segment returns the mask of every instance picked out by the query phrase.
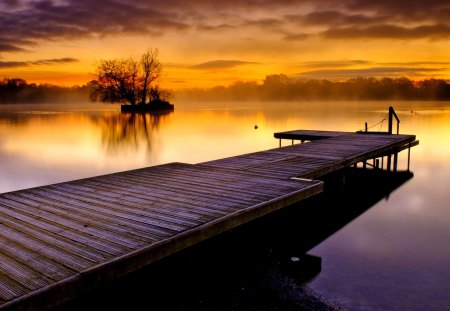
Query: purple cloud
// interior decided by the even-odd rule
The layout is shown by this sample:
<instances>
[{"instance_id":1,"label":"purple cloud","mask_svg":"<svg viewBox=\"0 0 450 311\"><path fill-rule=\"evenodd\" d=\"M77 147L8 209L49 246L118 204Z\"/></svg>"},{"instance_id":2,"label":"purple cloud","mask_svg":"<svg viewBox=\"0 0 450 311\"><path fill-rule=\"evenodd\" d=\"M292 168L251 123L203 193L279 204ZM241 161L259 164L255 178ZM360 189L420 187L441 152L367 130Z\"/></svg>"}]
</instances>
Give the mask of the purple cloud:
<instances>
[{"instance_id":1,"label":"purple cloud","mask_svg":"<svg viewBox=\"0 0 450 311\"><path fill-rule=\"evenodd\" d=\"M0 52L7 52L11 53L32 48L32 44L44 40L51 40L81 38L93 38L110 35L122 34L147 34L158 36L173 32L182 33L188 31L198 32L226 31L238 34L257 29L263 33L270 32L281 40L302 40L315 36L327 39L367 38L372 39L415 39L420 38L447 39L450 32L450 2L440 0L341 0L306 0L302 1L286 0L240 0L220 1L198 0L194 1L176 0L105 0L101 1L79 0L54 1L48 0L5 0L0 3Z\"/></svg>"}]
</instances>

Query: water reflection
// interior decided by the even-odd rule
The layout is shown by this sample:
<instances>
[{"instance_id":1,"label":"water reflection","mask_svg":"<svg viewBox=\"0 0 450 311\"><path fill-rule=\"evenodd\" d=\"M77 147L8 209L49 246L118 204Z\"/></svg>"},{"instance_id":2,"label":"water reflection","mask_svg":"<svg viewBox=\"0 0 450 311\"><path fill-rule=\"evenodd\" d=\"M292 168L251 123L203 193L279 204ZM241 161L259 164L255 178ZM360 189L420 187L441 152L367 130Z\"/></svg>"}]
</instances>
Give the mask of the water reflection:
<instances>
[{"instance_id":1,"label":"water reflection","mask_svg":"<svg viewBox=\"0 0 450 311\"><path fill-rule=\"evenodd\" d=\"M315 247L364 213L378 202L389 198L390 194L414 177L413 173L408 171L388 172L380 170L351 169L324 177L325 192L309 201L307 204L301 203L301 207L293 207L279 213L279 226L275 234L271 234L275 239L272 243L275 252L279 253L280 257L288 258L296 254L300 255L309 251ZM269 242L272 237L268 236ZM293 244L295 249L293 254Z\"/></svg>"},{"instance_id":2,"label":"water reflection","mask_svg":"<svg viewBox=\"0 0 450 311\"><path fill-rule=\"evenodd\" d=\"M154 144L155 137L162 123L172 112L166 112L152 113L118 113L106 115L103 116L96 121L101 130L101 142L106 148L108 152L118 152L131 149L137 150L141 148L145 149L148 154L152 153L152 148Z\"/></svg>"},{"instance_id":3,"label":"water reflection","mask_svg":"<svg viewBox=\"0 0 450 311\"><path fill-rule=\"evenodd\" d=\"M163 161L160 157L162 139L157 135L162 125L171 117L166 114L123 114L107 106L68 106L50 105L46 106L38 105L16 105L12 107L0 106L0 192L4 192L120 171L157 164Z\"/></svg>"}]
</instances>

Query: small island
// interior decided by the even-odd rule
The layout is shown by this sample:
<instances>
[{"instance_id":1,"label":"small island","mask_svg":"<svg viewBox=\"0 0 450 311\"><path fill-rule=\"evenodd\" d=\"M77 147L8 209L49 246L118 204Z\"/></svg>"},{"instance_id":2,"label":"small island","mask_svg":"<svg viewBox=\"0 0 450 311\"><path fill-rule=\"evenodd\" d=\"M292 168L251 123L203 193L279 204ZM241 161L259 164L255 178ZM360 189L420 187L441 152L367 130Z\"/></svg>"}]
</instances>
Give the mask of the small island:
<instances>
[{"instance_id":1,"label":"small island","mask_svg":"<svg viewBox=\"0 0 450 311\"><path fill-rule=\"evenodd\" d=\"M166 112L174 111L174 105L166 101L154 101L156 102L151 102L147 104L141 105L143 104L131 105L127 104L121 105L121 112Z\"/></svg>"},{"instance_id":2,"label":"small island","mask_svg":"<svg viewBox=\"0 0 450 311\"><path fill-rule=\"evenodd\" d=\"M158 59L159 50L155 49L150 49L142 55L139 61L132 58L107 60L100 61L96 73L97 79L90 82L92 89L90 96L91 101L99 101L111 103L121 103L121 112L154 112L173 111L175 106L168 101L173 96L169 91L160 88L157 82L161 76L162 66Z\"/></svg>"}]
</instances>

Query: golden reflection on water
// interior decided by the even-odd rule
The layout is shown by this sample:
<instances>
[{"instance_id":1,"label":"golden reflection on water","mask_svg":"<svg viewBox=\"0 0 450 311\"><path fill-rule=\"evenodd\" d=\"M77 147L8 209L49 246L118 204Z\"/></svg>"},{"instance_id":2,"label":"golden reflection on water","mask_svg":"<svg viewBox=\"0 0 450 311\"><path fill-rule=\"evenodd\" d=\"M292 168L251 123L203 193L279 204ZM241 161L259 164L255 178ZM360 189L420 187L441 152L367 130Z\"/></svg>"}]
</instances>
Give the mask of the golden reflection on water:
<instances>
[{"instance_id":1,"label":"golden reflection on water","mask_svg":"<svg viewBox=\"0 0 450 311\"><path fill-rule=\"evenodd\" d=\"M279 142L273 138L273 132L297 129L311 129L353 131L364 128L364 123L375 124L385 117L389 103L371 102L365 103L351 102L271 103L230 103L203 105L184 103L177 105L174 113L157 115L149 114L121 114L116 106L86 104L77 106L33 105L24 106L16 105L12 108L0 108L0 156L3 175L9 179L0 178L0 192L30 186L171 162L194 163L277 147ZM395 107L401 119L400 132L415 134L421 142L419 147L413 148L412 165L433 161L448 167L447 160L450 153L450 111L447 103L428 103L402 102ZM387 130L387 121L377 126L372 130ZM401 159L406 157L406 153L401 153Z\"/></svg>"},{"instance_id":2,"label":"golden reflection on water","mask_svg":"<svg viewBox=\"0 0 450 311\"><path fill-rule=\"evenodd\" d=\"M26 119L19 123L10 124L0 123L0 130L2 134L2 152L6 153L19 157L24 161L40 163L67 164L71 162L76 165L80 162L94 158L99 155L100 147L98 143L100 131L92 126L91 120L87 117L83 115L61 114L62 115L45 116L37 115Z\"/></svg>"},{"instance_id":3,"label":"golden reflection on water","mask_svg":"<svg viewBox=\"0 0 450 311\"><path fill-rule=\"evenodd\" d=\"M301 129L352 131L363 129L366 121L370 126L376 124L385 117L390 103L378 102L333 102L313 103L227 103L206 105L190 103L176 105L175 112L164 115L139 115L121 114L116 106L93 105L69 106L36 105L8 107L0 106L0 192L8 191L175 161L193 163L278 147L278 141L272 137L274 132ZM401 121L400 133L415 134L421 143L411 151L411 168L415 177L357 219L310 251L324 259L320 275L308 286L321 295L343 301L382 301L391 306L406 300L428 303L431 299L443 301L448 293L436 293L448 287L450 251L448 244L450 211L448 186L450 181L450 102L401 102L394 105ZM407 151L400 154L400 169L406 169ZM387 131L387 121L371 129ZM408 287L411 279L418 280L413 288ZM362 283L381 284L375 288ZM399 292L408 298L398 297Z\"/></svg>"}]
</instances>

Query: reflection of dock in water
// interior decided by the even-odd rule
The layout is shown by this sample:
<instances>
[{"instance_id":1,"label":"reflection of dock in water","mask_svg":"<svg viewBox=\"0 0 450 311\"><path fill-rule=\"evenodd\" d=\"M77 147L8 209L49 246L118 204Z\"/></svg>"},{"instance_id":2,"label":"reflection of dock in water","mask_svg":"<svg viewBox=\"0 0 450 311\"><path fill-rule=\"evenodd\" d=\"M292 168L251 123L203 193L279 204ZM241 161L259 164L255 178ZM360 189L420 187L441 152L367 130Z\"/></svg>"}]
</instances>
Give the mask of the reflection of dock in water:
<instances>
[{"instance_id":1,"label":"reflection of dock in water","mask_svg":"<svg viewBox=\"0 0 450 311\"><path fill-rule=\"evenodd\" d=\"M296 262L291 260L292 256L300 258L309 251L337 232L383 199L388 199L389 195L413 177L413 173L407 171L389 172L382 170L368 170L361 168L348 168L325 176L324 181L326 186L323 193L309 200L293 205L259 221L252 229L259 234L257 238L271 247L273 255L280 260L282 266L286 267L286 274L290 275L300 281L306 281L321 271L321 264L317 257L306 255L307 260ZM261 249L266 247L260 244ZM251 229L243 229L247 231Z\"/></svg>"},{"instance_id":2,"label":"reflection of dock in water","mask_svg":"<svg viewBox=\"0 0 450 311\"><path fill-rule=\"evenodd\" d=\"M214 236L323 192L323 182L314 179L363 163L395 154L416 144L415 135L334 133L332 137L311 140L311 142L192 165L179 163L174 163L7 193L0 195L0 241L2 249L0 256L0 308L16 307L25 308L51 306L75 297L80 294ZM313 220L307 215L302 215L307 224ZM295 135L310 135L312 132L302 131Z\"/></svg>"}]
</instances>

